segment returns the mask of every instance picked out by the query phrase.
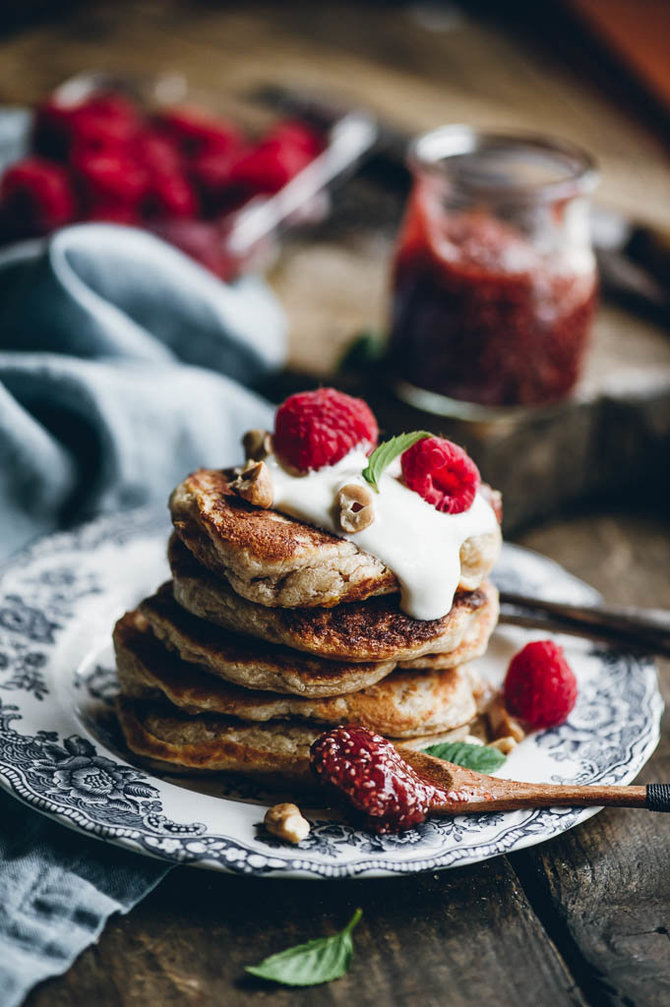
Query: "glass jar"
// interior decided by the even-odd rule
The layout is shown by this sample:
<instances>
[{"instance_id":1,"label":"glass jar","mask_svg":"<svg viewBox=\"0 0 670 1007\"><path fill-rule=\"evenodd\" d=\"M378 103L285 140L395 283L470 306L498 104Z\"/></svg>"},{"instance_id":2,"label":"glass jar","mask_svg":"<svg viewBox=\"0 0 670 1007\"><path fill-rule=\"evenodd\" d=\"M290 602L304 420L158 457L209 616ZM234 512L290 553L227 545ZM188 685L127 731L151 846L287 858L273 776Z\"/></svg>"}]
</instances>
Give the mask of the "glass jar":
<instances>
[{"instance_id":1,"label":"glass jar","mask_svg":"<svg viewBox=\"0 0 670 1007\"><path fill-rule=\"evenodd\" d=\"M413 186L398 240L393 269L393 308L389 348L390 362L401 396L418 406L453 415L473 416L503 407L547 405L566 397L578 379L596 304L596 266L589 233L589 196L597 184L598 174L591 158L575 146L538 137L480 133L466 126L447 126L421 136L412 145L409 162L413 175Z\"/></svg>"}]
</instances>

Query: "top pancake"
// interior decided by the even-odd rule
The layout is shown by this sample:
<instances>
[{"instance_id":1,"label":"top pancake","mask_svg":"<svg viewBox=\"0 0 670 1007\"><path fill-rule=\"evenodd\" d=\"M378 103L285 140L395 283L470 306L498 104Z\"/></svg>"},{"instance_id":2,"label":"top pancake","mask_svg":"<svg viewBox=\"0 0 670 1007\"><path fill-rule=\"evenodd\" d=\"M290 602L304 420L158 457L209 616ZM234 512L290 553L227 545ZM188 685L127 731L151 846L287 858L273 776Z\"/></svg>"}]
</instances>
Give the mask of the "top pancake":
<instances>
[{"instance_id":1,"label":"top pancake","mask_svg":"<svg viewBox=\"0 0 670 1007\"><path fill-rule=\"evenodd\" d=\"M262 606L287 608L328 607L400 591L394 574L377 558L359 549L352 541L338 537L275 511L254 507L239 498L231 488L232 472L202 469L188 476L171 494L170 509L176 532L195 557L212 572L223 577L240 596ZM491 569L500 549L501 533L497 532L469 538L461 548L461 590L477 590ZM491 501L496 508L500 499L494 494Z\"/></svg>"}]
</instances>

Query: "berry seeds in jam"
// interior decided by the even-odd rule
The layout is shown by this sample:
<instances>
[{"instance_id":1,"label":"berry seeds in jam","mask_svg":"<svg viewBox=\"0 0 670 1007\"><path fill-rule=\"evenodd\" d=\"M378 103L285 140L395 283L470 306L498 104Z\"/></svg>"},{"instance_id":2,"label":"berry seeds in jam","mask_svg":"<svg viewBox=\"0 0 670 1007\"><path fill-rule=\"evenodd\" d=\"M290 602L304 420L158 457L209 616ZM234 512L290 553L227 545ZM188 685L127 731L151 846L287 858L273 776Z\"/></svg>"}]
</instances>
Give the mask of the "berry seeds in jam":
<instances>
[{"instance_id":1,"label":"berry seeds in jam","mask_svg":"<svg viewBox=\"0 0 670 1007\"><path fill-rule=\"evenodd\" d=\"M421 138L415 143L414 184L397 247L393 271L393 308L390 347L391 365L399 381L456 400L488 407L533 406L554 403L569 394L579 376L596 302L596 275L588 228L588 206L586 196L596 177L586 154L545 141L524 141L477 134L462 127L447 127Z\"/></svg>"},{"instance_id":2,"label":"berry seeds in jam","mask_svg":"<svg viewBox=\"0 0 670 1007\"><path fill-rule=\"evenodd\" d=\"M310 766L320 782L337 790L355 810L363 814L366 826L380 834L405 831L423 822L434 807L453 805L466 798L455 791L447 791L420 777L389 741L365 728L350 725L335 728L321 735L311 747Z\"/></svg>"}]
</instances>

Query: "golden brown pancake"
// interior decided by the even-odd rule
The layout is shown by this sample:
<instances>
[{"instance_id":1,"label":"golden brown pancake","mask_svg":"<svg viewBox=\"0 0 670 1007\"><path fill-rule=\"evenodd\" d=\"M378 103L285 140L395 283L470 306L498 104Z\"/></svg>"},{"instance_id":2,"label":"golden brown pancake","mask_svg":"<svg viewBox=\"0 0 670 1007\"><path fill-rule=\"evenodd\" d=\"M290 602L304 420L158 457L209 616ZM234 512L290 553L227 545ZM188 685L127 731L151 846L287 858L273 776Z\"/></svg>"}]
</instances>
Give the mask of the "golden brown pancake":
<instances>
[{"instance_id":1,"label":"golden brown pancake","mask_svg":"<svg viewBox=\"0 0 670 1007\"><path fill-rule=\"evenodd\" d=\"M177 604L173 597L171 584L165 584L152 596L140 603L138 610L147 621L155 635L168 647L174 650L187 662L203 665L209 673L247 688L310 697L332 696L356 691L374 684L395 669L395 661L358 663L327 660L274 644L237 635L194 616Z\"/></svg>"},{"instance_id":2,"label":"golden brown pancake","mask_svg":"<svg viewBox=\"0 0 670 1007\"><path fill-rule=\"evenodd\" d=\"M328 607L398 592L399 584L394 574L377 558L359 549L354 543L272 510L254 507L239 498L231 489L232 472L202 469L188 476L174 491L169 502L175 531L200 563L219 577L223 577L240 596L259 605L287 608ZM461 590L472 591L479 587L491 570L500 550L501 532L470 537L461 548ZM499 496L487 488L495 507L499 510Z\"/></svg>"},{"instance_id":3,"label":"golden brown pancake","mask_svg":"<svg viewBox=\"0 0 670 1007\"><path fill-rule=\"evenodd\" d=\"M332 608L280 609L257 605L242 598L225 581L215 579L209 571L199 564L177 537L173 536L169 545L168 553L173 575L173 590L176 601L194 615L232 631L334 660L358 662L404 661L430 654L450 652L460 646L478 616L489 621L491 606L497 610L497 591L488 581L474 592L457 592L451 611L441 619L424 621L412 619L400 611L398 596L377 597Z\"/></svg>"},{"instance_id":4,"label":"golden brown pancake","mask_svg":"<svg viewBox=\"0 0 670 1007\"><path fill-rule=\"evenodd\" d=\"M309 748L323 731L323 727L306 723L277 721L266 724L247 724L225 717L209 715L190 717L165 704L119 696L117 700L117 711L124 738L129 749L154 768L182 774L198 774L203 771L243 773L277 785L314 783L309 768ZM442 741L458 739L467 733L467 726L442 735L419 737L403 740L402 745L420 750Z\"/></svg>"},{"instance_id":5,"label":"golden brown pancake","mask_svg":"<svg viewBox=\"0 0 670 1007\"><path fill-rule=\"evenodd\" d=\"M278 782L310 781L309 748L322 731L319 727L306 724L288 724L280 722L265 725L247 724L229 718L212 716L190 717L164 704L136 700L120 695L117 699L117 710L122 731L129 749L139 756L174 772L193 771L239 772L261 776Z\"/></svg>"},{"instance_id":6,"label":"golden brown pancake","mask_svg":"<svg viewBox=\"0 0 670 1007\"><path fill-rule=\"evenodd\" d=\"M349 723L360 725L392 738L410 737L419 734L431 734L455 728L470 722L477 713L473 692L474 679L468 668L437 671L397 671L369 688L342 696L322 698L305 698L252 690L233 685L208 673L202 666L188 663L162 645L148 628L142 616L136 612L127 614L117 623L114 634L118 676L122 693L134 698L166 700L185 712L197 715L213 713L255 722L295 719L326 725Z\"/></svg>"}]
</instances>

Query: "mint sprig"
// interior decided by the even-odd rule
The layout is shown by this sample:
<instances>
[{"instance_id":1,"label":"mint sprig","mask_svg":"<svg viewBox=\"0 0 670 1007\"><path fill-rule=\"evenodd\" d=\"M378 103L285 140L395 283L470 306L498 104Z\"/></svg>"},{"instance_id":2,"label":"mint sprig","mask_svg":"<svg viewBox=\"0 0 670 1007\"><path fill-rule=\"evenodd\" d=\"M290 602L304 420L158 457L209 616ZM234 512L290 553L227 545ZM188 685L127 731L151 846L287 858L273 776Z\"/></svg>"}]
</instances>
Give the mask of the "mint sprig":
<instances>
[{"instance_id":1,"label":"mint sprig","mask_svg":"<svg viewBox=\"0 0 670 1007\"><path fill-rule=\"evenodd\" d=\"M502 752L495 748L488 746L455 741L436 744L431 746L424 750L428 754L468 769L487 774L493 773L505 763L506 757Z\"/></svg>"},{"instance_id":2,"label":"mint sprig","mask_svg":"<svg viewBox=\"0 0 670 1007\"><path fill-rule=\"evenodd\" d=\"M363 470L362 474L365 479L379 493L379 480L382 474L392 461L419 440L432 436L434 435L426 431L415 431L413 432L400 434L381 444L373 451L369 458L367 467Z\"/></svg>"},{"instance_id":3,"label":"mint sprig","mask_svg":"<svg viewBox=\"0 0 670 1007\"><path fill-rule=\"evenodd\" d=\"M353 947L352 932L362 916L362 911L359 907L342 931L332 936L312 940L267 957L257 965L246 967L247 972L260 978L289 986L311 986L330 982L343 976L349 969L353 955Z\"/></svg>"}]
</instances>

